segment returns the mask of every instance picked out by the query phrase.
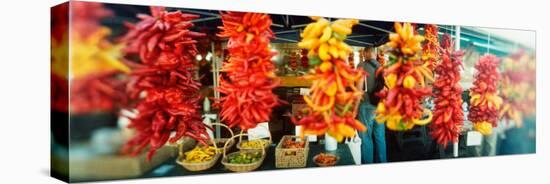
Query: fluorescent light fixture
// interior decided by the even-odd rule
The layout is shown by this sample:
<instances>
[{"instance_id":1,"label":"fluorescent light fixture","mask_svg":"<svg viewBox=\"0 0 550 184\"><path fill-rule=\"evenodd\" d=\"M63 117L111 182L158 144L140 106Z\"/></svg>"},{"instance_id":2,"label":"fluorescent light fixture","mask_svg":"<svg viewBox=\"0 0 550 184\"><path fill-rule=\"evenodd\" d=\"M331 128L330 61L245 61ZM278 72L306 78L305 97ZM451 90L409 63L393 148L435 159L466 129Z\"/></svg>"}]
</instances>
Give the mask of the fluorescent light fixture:
<instances>
[{"instance_id":1,"label":"fluorescent light fixture","mask_svg":"<svg viewBox=\"0 0 550 184\"><path fill-rule=\"evenodd\" d=\"M505 50L501 48L493 46L494 45L490 45L482 43L474 42L473 44L476 46L484 47L485 48L489 48L491 50L498 50L496 51L506 52L506 53L510 51L506 50Z\"/></svg>"}]
</instances>

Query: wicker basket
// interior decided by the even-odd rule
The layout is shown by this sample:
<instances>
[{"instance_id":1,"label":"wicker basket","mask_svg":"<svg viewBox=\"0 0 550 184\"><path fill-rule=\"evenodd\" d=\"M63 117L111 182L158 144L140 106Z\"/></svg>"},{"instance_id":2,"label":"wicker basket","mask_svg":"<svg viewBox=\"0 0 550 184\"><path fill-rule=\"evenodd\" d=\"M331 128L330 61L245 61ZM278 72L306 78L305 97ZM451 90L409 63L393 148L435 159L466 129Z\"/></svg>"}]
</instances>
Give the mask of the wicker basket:
<instances>
[{"instance_id":1,"label":"wicker basket","mask_svg":"<svg viewBox=\"0 0 550 184\"><path fill-rule=\"evenodd\" d=\"M216 151L216 153L213 158L207 161L203 162L196 163L186 162L184 160L184 154L183 150L181 146L179 148L179 155L176 161L178 164L183 166L186 170L191 171L201 171L206 170L210 168L215 165L220 157L221 153L221 151L214 142L214 140L210 138L211 144L215 147ZM199 146L201 145L196 145Z\"/></svg>"},{"instance_id":2,"label":"wicker basket","mask_svg":"<svg viewBox=\"0 0 550 184\"><path fill-rule=\"evenodd\" d=\"M213 140L215 144L218 144L225 145L226 142L229 141L229 145L223 150L221 150L225 148L221 147L217 146L217 147L220 151L220 153L224 151L226 152L229 151L230 148L235 145L235 140L228 138L216 138ZM217 125L224 127L230 132L232 138L234 135L234 133L231 128L230 128L226 125L219 123L212 123L212 126ZM212 142L210 142L209 145L212 145Z\"/></svg>"},{"instance_id":3,"label":"wicker basket","mask_svg":"<svg viewBox=\"0 0 550 184\"><path fill-rule=\"evenodd\" d=\"M249 141L250 140L244 140L243 142L242 137L243 136L239 136L239 141L236 147L241 150L255 150L258 148L243 148L241 145L241 144ZM269 134L267 142L264 146L265 152L267 152L269 148L272 143L272 138L271 134ZM240 134L243 135L243 131L242 130ZM264 140L266 139L261 139Z\"/></svg>"},{"instance_id":4,"label":"wicker basket","mask_svg":"<svg viewBox=\"0 0 550 184\"><path fill-rule=\"evenodd\" d=\"M254 170L260 167L264 160L266 156L266 154L265 149L249 149L245 150L240 150L236 152L231 153L227 156L225 151L223 154L223 157L221 163L229 170L235 172L246 172ZM241 164L229 163L228 158L234 155L239 154L242 152L256 152L258 151L261 150L262 154L261 158L257 161L253 163L247 164ZM249 135L247 134L239 134L229 139L233 139L238 136ZM227 146L227 144L223 147Z\"/></svg>"},{"instance_id":5,"label":"wicker basket","mask_svg":"<svg viewBox=\"0 0 550 184\"><path fill-rule=\"evenodd\" d=\"M277 146L275 150L275 168L289 168L306 167L307 163L309 148L309 141L306 139L304 139L305 143L303 148L283 148L283 143L287 140L297 139L300 137L296 136L285 135L280 141Z\"/></svg>"}]
</instances>

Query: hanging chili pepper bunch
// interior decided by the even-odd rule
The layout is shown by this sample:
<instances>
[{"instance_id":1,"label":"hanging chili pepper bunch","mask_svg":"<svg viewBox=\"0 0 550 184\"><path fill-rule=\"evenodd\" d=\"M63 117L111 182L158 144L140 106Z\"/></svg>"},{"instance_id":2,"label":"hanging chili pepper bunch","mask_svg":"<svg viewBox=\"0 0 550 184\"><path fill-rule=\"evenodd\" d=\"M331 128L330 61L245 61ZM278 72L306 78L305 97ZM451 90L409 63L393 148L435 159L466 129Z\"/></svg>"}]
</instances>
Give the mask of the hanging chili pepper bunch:
<instances>
[{"instance_id":1,"label":"hanging chili pepper bunch","mask_svg":"<svg viewBox=\"0 0 550 184\"><path fill-rule=\"evenodd\" d=\"M424 37L426 41L424 45L423 46L423 50L422 54L423 60L427 60L427 65L429 69L433 70L436 64L436 63L439 59L439 47L440 49L438 38L438 26L434 24L426 24L424 27Z\"/></svg>"},{"instance_id":2,"label":"hanging chili pepper bunch","mask_svg":"<svg viewBox=\"0 0 550 184\"><path fill-rule=\"evenodd\" d=\"M300 58L300 63L302 67L303 68L305 69L309 67L309 60L307 56L308 50L306 49L301 49Z\"/></svg>"},{"instance_id":3,"label":"hanging chili pepper bunch","mask_svg":"<svg viewBox=\"0 0 550 184\"><path fill-rule=\"evenodd\" d=\"M470 90L470 102L468 118L474 125L474 129L484 135L490 135L492 132L492 127L496 127L498 118L498 111L502 103L502 99L498 95L497 86L497 82L500 78L498 70L499 58L491 54L487 54L482 56L475 66L476 72L474 79L473 86Z\"/></svg>"},{"instance_id":4,"label":"hanging chili pepper bunch","mask_svg":"<svg viewBox=\"0 0 550 184\"><path fill-rule=\"evenodd\" d=\"M113 44L105 38L111 33L107 27L102 27L91 33L86 37L80 37L74 36L71 40L71 66L72 76L70 88L71 92L79 95L71 95L70 98L71 113L86 113L94 111L112 111L126 104L127 99L125 93L125 82L124 77L119 75L129 73L130 69L121 61L122 57L122 44Z\"/></svg>"},{"instance_id":5,"label":"hanging chili pepper bunch","mask_svg":"<svg viewBox=\"0 0 550 184\"><path fill-rule=\"evenodd\" d=\"M385 82L385 88L376 94L381 98L377 106L375 120L380 123L385 123L390 130L399 131L404 131L412 128L416 125L423 125L427 124L431 121L432 117L431 111L422 106L421 101L431 94L431 89L425 85L425 80L433 81L431 70L427 66L428 63L421 59L419 51L423 50L420 43L424 40L423 36L414 34L413 28L410 23L401 24L396 22L395 27L396 33L391 33L389 36L390 41L385 45L388 46L389 60L384 64L383 74Z\"/></svg>"},{"instance_id":6,"label":"hanging chili pepper bunch","mask_svg":"<svg viewBox=\"0 0 550 184\"><path fill-rule=\"evenodd\" d=\"M534 117L536 113L536 99L536 63L536 55L533 51L532 53L526 53L520 58L520 62L525 63L525 69L524 80L527 86L528 86L526 92L525 98L522 99L522 110L524 117Z\"/></svg>"},{"instance_id":7,"label":"hanging chili pepper bunch","mask_svg":"<svg viewBox=\"0 0 550 184\"><path fill-rule=\"evenodd\" d=\"M229 60L223 64L221 71L225 73L228 79L220 78L220 87L217 89L225 96L220 99L221 109L220 117L231 127L238 125L243 130L256 127L258 123L269 121L273 108L281 103L277 96L271 91L279 85L280 81L276 78L274 71L275 67L271 60L275 53L271 51L270 39L274 37L270 28L272 21L268 14L243 12L227 12L221 14L223 26L219 28L223 31L217 36L230 38L227 44L229 52Z\"/></svg>"},{"instance_id":8,"label":"hanging chili pepper bunch","mask_svg":"<svg viewBox=\"0 0 550 184\"><path fill-rule=\"evenodd\" d=\"M135 24L127 24L130 30L123 39L127 44L126 51L129 56L138 55L139 61L127 63L134 69L131 73L131 80L126 87L129 97L137 101L133 106L138 112L137 116L131 119L129 127L136 130L136 135L128 141L122 151L134 155L139 153L149 144L148 161L154 155L155 151L164 145L168 141L175 142L183 136L188 136L204 144L209 139L199 111L200 107L199 102L201 97L198 92L201 85L194 77L195 72L194 60L197 50L195 44L197 38L205 35L188 29L193 26L192 20L199 17L196 15L186 14L179 11L169 12L165 11L163 7L151 7L152 16L141 14L137 15L141 20ZM170 138L170 134L175 131L175 136Z\"/></svg>"},{"instance_id":9,"label":"hanging chili pepper bunch","mask_svg":"<svg viewBox=\"0 0 550 184\"><path fill-rule=\"evenodd\" d=\"M298 64L297 60L298 58L297 53L293 52L292 51L289 55L289 65L291 69L292 70L294 71L298 69Z\"/></svg>"},{"instance_id":10,"label":"hanging chili pepper bunch","mask_svg":"<svg viewBox=\"0 0 550 184\"><path fill-rule=\"evenodd\" d=\"M51 48L50 53L51 57L50 88L50 94L51 106L52 111L63 112L68 112L69 96L69 81L68 83L69 52L68 33L69 19L67 15L69 11L69 3L64 3L51 8L51 25L50 29L51 35L50 39L51 41Z\"/></svg>"},{"instance_id":11,"label":"hanging chili pepper bunch","mask_svg":"<svg viewBox=\"0 0 550 184\"><path fill-rule=\"evenodd\" d=\"M103 3L93 2L74 1L70 3L71 23L71 33L84 37L88 37L90 35L94 32L102 27L99 20L113 16L113 12L105 7Z\"/></svg>"},{"instance_id":12,"label":"hanging chili pepper bunch","mask_svg":"<svg viewBox=\"0 0 550 184\"><path fill-rule=\"evenodd\" d=\"M376 57L376 59L380 65L375 71L375 75L378 76L379 76L381 72L383 72L386 61L385 54L386 50L385 46L379 46L378 51Z\"/></svg>"},{"instance_id":13,"label":"hanging chili pepper bunch","mask_svg":"<svg viewBox=\"0 0 550 184\"><path fill-rule=\"evenodd\" d=\"M501 87L501 96L503 100L503 103L499 112L499 117L507 121L513 120L517 127L522 126L524 113L526 113L533 108L530 103L526 103L528 101L530 86L528 81L530 76L534 75L528 66L529 62L528 57L522 50L503 59L504 70L501 74L502 78Z\"/></svg>"},{"instance_id":14,"label":"hanging chili pepper bunch","mask_svg":"<svg viewBox=\"0 0 550 184\"><path fill-rule=\"evenodd\" d=\"M112 15L112 12L104 7L102 3L74 2L71 7L72 16L71 27L71 36L70 40L71 46L71 83L70 88L71 92L78 95L70 95L70 109L71 113L87 113L95 111L115 111L126 103L124 74L128 73L130 69L122 63L122 44L113 44L107 38L111 32L109 28L101 26L100 20Z\"/></svg>"},{"instance_id":15,"label":"hanging chili pepper bunch","mask_svg":"<svg viewBox=\"0 0 550 184\"><path fill-rule=\"evenodd\" d=\"M461 68L463 67L462 62L463 51L454 51L454 46L449 35L445 33L441 50L441 60L437 64L434 71L436 75L435 81L433 86L435 99L434 100L435 108L433 112L433 122L430 126L431 130L431 135L437 142L439 144L446 147L449 141L457 142L463 125L464 117L464 113L462 109L462 88L459 82L461 78L460 73Z\"/></svg>"},{"instance_id":16,"label":"hanging chili pepper bunch","mask_svg":"<svg viewBox=\"0 0 550 184\"><path fill-rule=\"evenodd\" d=\"M310 88L310 94L303 96L304 100L308 106L298 113L297 117L291 117L294 124L302 126L302 135L321 135L327 133L338 141L342 141L344 137L351 137L355 135L355 130L365 131L366 127L355 118L357 113L357 107L364 92L355 87L355 83L360 81L365 75L364 71L360 69L354 69L346 63L349 55L352 51L351 47L344 43L346 36L352 33L352 26L360 22L355 19L341 19L331 22L323 18L317 17L313 17L316 22L311 23L306 27L301 35L302 41L297 44L300 48L309 50L308 55L310 65L315 66L304 78L308 80L312 80L312 85Z\"/></svg>"}]
</instances>

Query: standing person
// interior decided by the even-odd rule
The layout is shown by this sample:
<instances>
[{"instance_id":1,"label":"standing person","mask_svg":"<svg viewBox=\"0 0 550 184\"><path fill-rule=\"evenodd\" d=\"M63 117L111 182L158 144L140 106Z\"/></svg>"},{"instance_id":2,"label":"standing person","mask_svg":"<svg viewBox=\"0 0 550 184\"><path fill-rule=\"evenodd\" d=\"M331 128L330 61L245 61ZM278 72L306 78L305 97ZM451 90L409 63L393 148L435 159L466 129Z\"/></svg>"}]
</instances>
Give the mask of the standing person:
<instances>
[{"instance_id":1,"label":"standing person","mask_svg":"<svg viewBox=\"0 0 550 184\"><path fill-rule=\"evenodd\" d=\"M361 149L361 159L362 164L371 163L380 163L387 162L386 157L385 128L385 124L376 123L374 119L374 112L379 99L375 94L384 87L384 81L381 73L376 77L376 70L380 67L380 63L376 59L376 55L377 55L372 47L366 47L360 54L362 59L357 67L362 69L369 74L363 81L366 81L366 87L364 82L360 82L358 85L359 89L362 89L366 91L360 103L358 117L361 122L367 127L367 131L360 133L360 136L362 140Z\"/></svg>"}]
</instances>

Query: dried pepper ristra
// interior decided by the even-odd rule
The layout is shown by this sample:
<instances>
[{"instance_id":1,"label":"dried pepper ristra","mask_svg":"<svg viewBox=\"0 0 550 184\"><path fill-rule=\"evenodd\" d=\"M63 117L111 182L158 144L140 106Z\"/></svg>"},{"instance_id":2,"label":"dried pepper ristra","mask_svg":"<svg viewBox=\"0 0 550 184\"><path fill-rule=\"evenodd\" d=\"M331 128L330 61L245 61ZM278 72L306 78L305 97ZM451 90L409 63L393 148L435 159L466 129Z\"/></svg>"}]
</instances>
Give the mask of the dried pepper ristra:
<instances>
[{"instance_id":1,"label":"dried pepper ristra","mask_svg":"<svg viewBox=\"0 0 550 184\"><path fill-rule=\"evenodd\" d=\"M438 38L438 26L433 24L426 24L424 27L424 37L426 41L424 45L422 51L423 49L422 56L424 61L425 59L428 63L428 68L432 70L433 70L436 64L436 63L439 59L439 47L440 49Z\"/></svg>"},{"instance_id":2,"label":"dried pepper ristra","mask_svg":"<svg viewBox=\"0 0 550 184\"><path fill-rule=\"evenodd\" d=\"M523 119L524 113L528 113L529 109L533 108L529 102L529 96L535 96L530 94L530 89L531 89L529 81L530 76L534 76L534 73L529 73L531 72L529 64L534 61L529 61L529 56L522 51L521 51L503 59L504 72L502 72L501 95L503 99L503 103L499 112L499 118L506 120L506 121L513 120L517 127L521 127L523 123Z\"/></svg>"},{"instance_id":3,"label":"dried pepper ristra","mask_svg":"<svg viewBox=\"0 0 550 184\"><path fill-rule=\"evenodd\" d=\"M454 45L451 40L450 35L446 34L444 37L441 52L440 60L436 65L434 71L436 75L434 85L433 83L434 95L434 102L435 106L433 112L433 121L430 125L431 131L431 135L437 143L445 147L446 147L449 142L457 142L463 125L464 117L464 113L462 109L462 88L460 84L460 71L463 66L462 61L463 51L454 51Z\"/></svg>"},{"instance_id":4,"label":"dried pepper ristra","mask_svg":"<svg viewBox=\"0 0 550 184\"><path fill-rule=\"evenodd\" d=\"M312 81L312 85L310 88L310 94L303 97L308 106L297 114L300 117L291 117L294 124L302 126L302 135L321 135L327 133L338 141L342 141L344 137L351 137L355 135L355 130L365 131L366 127L362 123L355 119L357 112L357 106L364 92L355 88L355 83L361 80L365 74L364 70L351 68L349 64L346 63L349 55L352 51L352 48L343 42L347 35L351 34L352 30L352 26L358 24L358 20L354 19L341 19L331 22L323 18L317 17L313 17L316 22L308 24L301 35L302 41L297 44L300 48L309 50L308 56L310 65L315 66L304 78Z\"/></svg>"},{"instance_id":5,"label":"dried pepper ristra","mask_svg":"<svg viewBox=\"0 0 550 184\"><path fill-rule=\"evenodd\" d=\"M425 85L425 80L433 81L433 74L427 65L430 64L421 59L419 52L422 48L420 43L424 40L423 36L414 34L413 28L410 23L401 24L396 22L395 27L396 33L391 33L389 36L390 41L385 45L389 47L389 60L384 64L383 74L385 82L385 88L376 94L381 98L377 106L375 120L380 123L385 123L390 130L399 131L404 131L412 128L416 125L423 125L427 124L431 121L432 117L431 111L423 107L421 103L423 99L431 94L431 89Z\"/></svg>"},{"instance_id":6,"label":"dried pepper ristra","mask_svg":"<svg viewBox=\"0 0 550 184\"><path fill-rule=\"evenodd\" d=\"M491 135L493 127L496 127L498 118L498 111L502 103L502 100L497 91L497 82L500 78L497 67L500 59L491 54L487 54L482 56L475 66L476 72L474 79L473 86L470 90L470 102L468 118L474 125L474 129L484 135Z\"/></svg>"},{"instance_id":7,"label":"dried pepper ristra","mask_svg":"<svg viewBox=\"0 0 550 184\"><path fill-rule=\"evenodd\" d=\"M230 127L238 125L243 130L256 127L258 123L269 121L273 108L281 103L280 99L271 91L281 83L276 77L274 73L275 67L271 60L275 53L271 51L270 39L274 37L270 28L272 21L268 14L257 13L231 12L221 13L223 26L219 27L222 31L218 36L230 38L227 44L229 55L228 61L223 64L221 71L224 72L227 79L220 78L220 87L216 90L225 95L220 100L221 110L220 115L223 121Z\"/></svg>"},{"instance_id":8,"label":"dried pepper ristra","mask_svg":"<svg viewBox=\"0 0 550 184\"><path fill-rule=\"evenodd\" d=\"M179 11L169 12L165 11L163 7L151 7L152 16L141 14L137 15L141 20L135 24L127 24L130 30L123 39L127 43L126 51L129 57L138 54L139 61L127 63L133 68L131 75L131 79L127 86L127 91L130 98L137 101L133 106L138 112L137 116L131 119L129 127L136 130L136 135L128 141L122 151L134 155L139 153L149 144L147 159L151 159L157 149L161 147L168 141L175 142L183 136L188 136L204 144L209 137L206 131L206 126L202 123L199 102L201 97L198 92L201 85L194 76L195 72L194 59L197 52L194 39L205 35L188 29L193 26L192 20L199 17L196 15L186 14ZM170 137L174 130L176 135ZM144 93L146 97L141 97Z\"/></svg>"}]
</instances>

